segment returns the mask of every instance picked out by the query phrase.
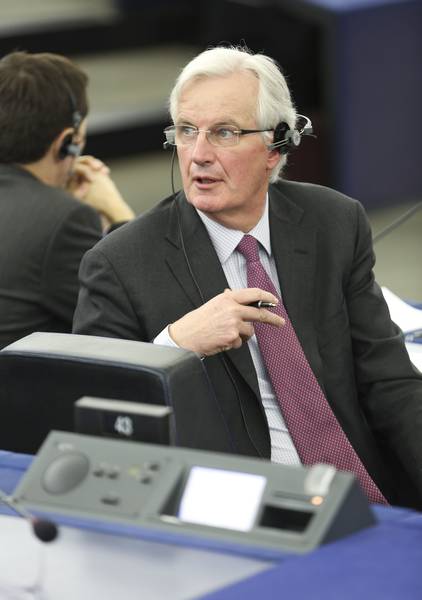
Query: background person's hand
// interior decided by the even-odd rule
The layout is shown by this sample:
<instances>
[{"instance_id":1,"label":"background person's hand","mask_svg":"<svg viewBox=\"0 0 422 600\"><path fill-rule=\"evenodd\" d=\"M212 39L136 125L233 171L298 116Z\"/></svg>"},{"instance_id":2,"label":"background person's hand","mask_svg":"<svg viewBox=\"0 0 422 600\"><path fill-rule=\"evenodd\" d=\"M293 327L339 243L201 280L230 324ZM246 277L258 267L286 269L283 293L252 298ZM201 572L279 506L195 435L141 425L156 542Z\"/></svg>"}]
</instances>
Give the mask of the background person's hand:
<instances>
[{"instance_id":1,"label":"background person's hand","mask_svg":"<svg viewBox=\"0 0 422 600\"><path fill-rule=\"evenodd\" d=\"M100 174L109 175L110 171L108 167L100 160L92 156L86 155L75 158L73 165L72 170L65 188L75 197L80 200L83 200L88 190L96 175Z\"/></svg>"},{"instance_id":2,"label":"background person's hand","mask_svg":"<svg viewBox=\"0 0 422 600\"><path fill-rule=\"evenodd\" d=\"M132 220L135 215L133 211L124 200L110 176L108 167L101 161L91 156L82 156L77 159L67 186L68 191L81 201L89 205L98 211L102 219L104 229L115 223Z\"/></svg>"}]
</instances>

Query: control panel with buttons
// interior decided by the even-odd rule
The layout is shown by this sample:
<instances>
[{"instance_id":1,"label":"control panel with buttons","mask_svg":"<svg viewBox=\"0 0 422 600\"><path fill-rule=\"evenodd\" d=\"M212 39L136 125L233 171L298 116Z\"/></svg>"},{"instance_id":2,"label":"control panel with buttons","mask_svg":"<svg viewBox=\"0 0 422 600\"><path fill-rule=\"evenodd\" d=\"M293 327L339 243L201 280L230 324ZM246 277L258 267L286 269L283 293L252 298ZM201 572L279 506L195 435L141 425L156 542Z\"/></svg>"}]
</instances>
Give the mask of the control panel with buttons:
<instances>
[{"instance_id":1,"label":"control panel with buttons","mask_svg":"<svg viewBox=\"0 0 422 600\"><path fill-rule=\"evenodd\" d=\"M248 546L248 554L253 548L279 551L283 554L306 552L323 543L337 539L373 524L374 518L365 497L352 474L339 472L329 465L318 465L309 468L284 466L261 460L174 447L133 442L56 431L50 433L15 492L15 498L32 509L41 512L130 525L142 531L155 530L179 542L185 537L215 540L220 544ZM240 524L238 517L246 508L249 516Z\"/></svg>"}]
</instances>

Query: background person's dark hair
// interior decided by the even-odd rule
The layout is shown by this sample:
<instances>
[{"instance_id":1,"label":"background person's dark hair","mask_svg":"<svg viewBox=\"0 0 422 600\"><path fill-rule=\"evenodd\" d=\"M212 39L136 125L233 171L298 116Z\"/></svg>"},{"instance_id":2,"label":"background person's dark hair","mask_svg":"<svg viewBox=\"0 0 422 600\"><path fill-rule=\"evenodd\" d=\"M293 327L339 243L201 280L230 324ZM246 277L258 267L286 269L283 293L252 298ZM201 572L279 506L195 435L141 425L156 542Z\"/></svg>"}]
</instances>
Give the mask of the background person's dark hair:
<instances>
[{"instance_id":1,"label":"background person's dark hair","mask_svg":"<svg viewBox=\"0 0 422 600\"><path fill-rule=\"evenodd\" d=\"M8 163L27 164L41 159L46 153L53 140L67 127L73 127L72 115L76 109L84 119L88 111L86 90L88 79L85 73L68 59L63 56L48 53L30 54L23 52L14 52L4 57L0 62L0 163Z\"/></svg>"}]
</instances>

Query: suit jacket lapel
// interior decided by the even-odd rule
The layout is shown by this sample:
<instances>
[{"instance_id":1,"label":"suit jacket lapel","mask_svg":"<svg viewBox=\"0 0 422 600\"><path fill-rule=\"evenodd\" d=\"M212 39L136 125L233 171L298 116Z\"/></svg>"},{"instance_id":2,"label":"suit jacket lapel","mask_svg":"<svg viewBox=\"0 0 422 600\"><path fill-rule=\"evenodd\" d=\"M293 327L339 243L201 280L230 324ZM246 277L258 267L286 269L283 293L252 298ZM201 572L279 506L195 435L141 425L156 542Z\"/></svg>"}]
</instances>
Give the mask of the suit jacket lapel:
<instances>
[{"instance_id":1,"label":"suit jacket lapel","mask_svg":"<svg viewBox=\"0 0 422 600\"><path fill-rule=\"evenodd\" d=\"M311 223L307 222L304 210L292 201L278 188L271 186L270 191L270 221L271 245L277 267L284 305L307 358L317 378L321 381L321 363L316 340L313 314L315 291L315 271L316 237L315 228Z\"/></svg>"},{"instance_id":2,"label":"suit jacket lapel","mask_svg":"<svg viewBox=\"0 0 422 600\"><path fill-rule=\"evenodd\" d=\"M166 259L168 265L192 304L192 309L198 307L227 287L227 282L206 230L194 209L187 202L184 195L181 191L174 199L174 203L178 203L172 209L166 238L169 243ZM183 243L187 258L184 256ZM189 267L193 270L191 274Z\"/></svg>"},{"instance_id":3,"label":"suit jacket lapel","mask_svg":"<svg viewBox=\"0 0 422 600\"><path fill-rule=\"evenodd\" d=\"M166 259L170 268L188 297L192 305L192 309L198 307L202 304L200 289L204 302L206 302L229 287L227 280L218 258L205 227L194 209L187 202L183 193L179 193L175 200L178 204L180 220L185 248L194 277L198 285L198 291L185 259L181 243L177 211L175 207L170 220L167 238L170 245ZM226 354L259 399L259 389L255 371L249 351L245 343L240 349L227 352Z\"/></svg>"}]
</instances>

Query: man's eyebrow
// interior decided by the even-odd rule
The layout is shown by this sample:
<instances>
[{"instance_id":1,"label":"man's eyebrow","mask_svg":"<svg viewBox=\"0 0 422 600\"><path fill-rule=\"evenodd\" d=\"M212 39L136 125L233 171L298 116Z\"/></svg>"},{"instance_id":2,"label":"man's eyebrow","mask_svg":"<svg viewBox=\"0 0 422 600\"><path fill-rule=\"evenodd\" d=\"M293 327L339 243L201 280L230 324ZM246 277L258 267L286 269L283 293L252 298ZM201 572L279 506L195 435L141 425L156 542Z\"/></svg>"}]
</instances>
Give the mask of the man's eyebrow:
<instances>
[{"instance_id":1,"label":"man's eyebrow","mask_svg":"<svg viewBox=\"0 0 422 600\"><path fill-rule=\"evenodd\" d=\"M226 118L228 119L221 119L217 122L214 123L208 127L209 129L221 127L228 126L234 127L238 129L242 129L241 128L238 122L231 118ZM197 127L197 125L195 125L190 121L187 119L182 119L184 118L181 119L176 121L175 125L189 125L187 126Z\"/></svg>"},{"instance_id":2,"label":"man's eyebrow","mask_svg":"<svg viewBox=\"0 0 422 600\"><path fill-rule=\"evenodd\" d=\"M213 127L222 127L227 126L234 127L240 129L240 126L235 120L231 119L224 119L214 124Z\"/></svg>"},{"instance_id":3,"label":"man's eyebrow","mask_svg":"<svg viewBox=\"0 0 422 600\"><path fill-rule=\"evenodd\" d=\"M187 119L177 119L175 125L188 125L194 127L196 127L196 125L195 125Z\"/></svg>"}]
</instances>

